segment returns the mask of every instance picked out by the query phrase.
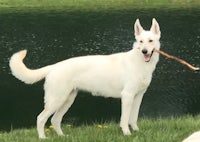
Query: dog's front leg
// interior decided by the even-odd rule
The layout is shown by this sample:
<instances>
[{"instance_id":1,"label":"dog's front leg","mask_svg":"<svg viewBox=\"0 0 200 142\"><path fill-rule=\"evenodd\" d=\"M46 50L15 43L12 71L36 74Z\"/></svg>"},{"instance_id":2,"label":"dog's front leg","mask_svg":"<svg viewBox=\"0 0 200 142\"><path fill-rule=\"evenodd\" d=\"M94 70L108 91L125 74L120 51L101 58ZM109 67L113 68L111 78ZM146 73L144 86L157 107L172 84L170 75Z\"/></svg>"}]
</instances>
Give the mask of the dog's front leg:
<instances>
[{"instance_id":1,"label":"dog's front leg","mask_svg":"<svg viewBox=\"0 0 200 142\"><path fill-rule=\"evenodd\" d=\"M131 133L129 129L129 119L132 105L134 96L131 93L124 91L120 94L122 95L121 98L121 117L120 126L122 129L124 135L130 135Z\"/></svg>"},{"instance_id":2,"label":"dog's front leg","mask_svg":"<svg viewBox=\"0 0 200 142\"><path fill-rule=\"evenodd\" d=\"M137 125L138 116L139 112L139 110L142 100L143 96L145 91L144 91L141 93L137 94L134 98L131 110L129 121L129 123L132 129L138 131L139 129Z\"/></svg>"}]
</instances>

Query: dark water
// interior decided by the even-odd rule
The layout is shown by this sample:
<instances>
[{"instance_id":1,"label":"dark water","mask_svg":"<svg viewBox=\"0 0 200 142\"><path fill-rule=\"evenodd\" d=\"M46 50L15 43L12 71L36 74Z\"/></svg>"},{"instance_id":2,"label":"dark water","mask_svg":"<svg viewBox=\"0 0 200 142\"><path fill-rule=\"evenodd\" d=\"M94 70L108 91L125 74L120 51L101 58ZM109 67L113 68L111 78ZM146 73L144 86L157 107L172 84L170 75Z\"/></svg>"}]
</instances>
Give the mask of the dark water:
<instances>
[{"instance_id":1,"label":"dark water","mask_svg":"<svg viewBox=\"0 0 200 142\"><path fill-rule=\"evenodd\" d=\"M141 22L145 29L149 29L151 24L151 20L154 16L160 24L162 34L161 43L161 48L169 53L180 57L200 67L200 9L186 9L182 10L168 9L157 9L155 10L132 10L98 11L53 11L49 12L45 11L14 12L6 13L0 13L0 94L0 130L14 128L35 126L36 117L43 108L43 81L33 85L27 85L19 81L12 76L8 67L8 62L10 57L13 53L23 49L28 49L28 54L25 63L31 68L37 68L63 60L70 57L94 54L108 54L130 50L134 41L133 32L133 24L137 18L140 18ZM200 72L194 72L174 61L161 57L153 78L151 85L146 93L141 106L140 117L155 117L176 116L188 114L197 115L200 111ZM120 100L116 99L106 99L99 97L90 97L89 93L80 92L74 104L64 119L64 122L71 122L76 123L83 122L106 121L112 119L119 120L120 116Z\"/></svg>"}]
</instances>

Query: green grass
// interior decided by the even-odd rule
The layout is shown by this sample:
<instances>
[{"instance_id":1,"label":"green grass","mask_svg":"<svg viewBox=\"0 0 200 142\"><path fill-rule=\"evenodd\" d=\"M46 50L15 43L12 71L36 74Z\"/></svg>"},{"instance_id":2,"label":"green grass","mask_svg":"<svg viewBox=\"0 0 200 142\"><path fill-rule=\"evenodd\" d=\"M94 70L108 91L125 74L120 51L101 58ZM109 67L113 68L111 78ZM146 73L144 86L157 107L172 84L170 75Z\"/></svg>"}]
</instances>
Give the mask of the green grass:
<instances>
[{"instance_id":1,"label":"green grass","mask_svg":"<svg viewBox=\"0 0 200 142\"><path fill-rule=\"evenodd\" d=\"M35 8L52 9L56 9L63 8L67 9L70 8L82 10L90 10L109 9L123 9L142 8L148 8L167 7L175 8L178 7L199 7L200 5L200 1L198 0L0 0L0 8L21 8L19 9L28 8Z\"/></svg>"},{"instance_id":2,"label":"green grass","mask_svg":"<svg viewBox=\"0 0 200 142\"><path fill-rule=\"evenodd\" d=\"M108 123L101 124L95 123L96 124L76 126L64 124L63 128L65 135L61 137L56 135L52 128L46 128L46 133L48 137L44 142L102 142L141 142L180 142L186 137L195 131L200 130L200 116L193 117L191 116L187 116L183 117L179 117L175 118L174 117L162 119L149 119L141 118L138 123L141 131L135 132L130 136L123 136L120 127L119 129L119 124L113 121ZM0 142L34 142L38 141L37 133L35 128L30 129L23 129L13 130L10 132L0 132Z\"/></svg>"}]
</instances>

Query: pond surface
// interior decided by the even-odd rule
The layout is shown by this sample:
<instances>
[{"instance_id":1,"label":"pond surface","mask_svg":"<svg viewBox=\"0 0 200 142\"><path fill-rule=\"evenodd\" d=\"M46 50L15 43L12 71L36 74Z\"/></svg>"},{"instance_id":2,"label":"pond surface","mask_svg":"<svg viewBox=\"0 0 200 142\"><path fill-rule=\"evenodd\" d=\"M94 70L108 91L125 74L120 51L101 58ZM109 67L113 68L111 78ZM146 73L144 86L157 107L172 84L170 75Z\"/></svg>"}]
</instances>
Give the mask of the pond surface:
<instances>
[{"instance_id":1,"label":"pond surface","mask_svg":"<svg viewBox=\"0 0 200 142\"><path fill-rule=\"evenodd\" d=\"M182 10L168 9L144 10L139 10L91 11L53 11L49 12L45 11L15 12L5 13L0 13L0 81L0 130L8 130L12 128L35 126L37 116L43 108L43 85L44 81L31 85L27 85L14 78L11 74L8 66L8 62L11 55L16 52L23 49L28 49L28 54L24 64L31 68L37 68L63 60L71 57L95 54L109 54L131 50L134 41L133 26L136 19L139 18L144 28L149 29L151 24L151 20L154 16L159 24L162 32L161 43L162 50L186 60L194 65L200 66L200 9L184 9ZM144 97L140 111L140 117L157 117L178 116L188 114L197 115L200 111L200 72L195 72L174 61L161 57L154 74L152 82ZM88 93L80 92L75 102L65 117L63 122L73 122L71 123L102 121L106 121L112 119L119 121L120 115L120 100L116 99L106 99L99 97L91 97Z\"/></svg>"}]
</instances>

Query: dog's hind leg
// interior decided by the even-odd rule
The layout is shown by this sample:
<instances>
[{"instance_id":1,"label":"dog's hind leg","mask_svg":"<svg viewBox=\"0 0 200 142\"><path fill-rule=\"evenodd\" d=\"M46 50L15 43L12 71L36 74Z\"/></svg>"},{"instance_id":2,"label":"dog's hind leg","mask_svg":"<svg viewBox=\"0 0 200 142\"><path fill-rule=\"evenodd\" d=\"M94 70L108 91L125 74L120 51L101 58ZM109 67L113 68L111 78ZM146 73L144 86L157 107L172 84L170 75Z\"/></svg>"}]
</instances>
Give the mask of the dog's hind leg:
<instances>
[{"instance_id":1,"label":"dog's hind leg","mask_svg":"<svg viewBox=\"0 0 200 142\"><path fill-rule=\"evenodd\" d=\"M39 137L40 138L44 139L45 138L46 138L45 134L44 129L45 124L48 119L55 111L55 109L50 109L46 107L45 108L38 116L37 119L37 129Z\"/></svg>"},{"instance_id":2,"label":"dog's hind leg","mask_svg":"<svg viewBox=\"0 0 200 142\"><path fill-rule=\"evenodd\" d=\"M46 138L45 134L44 129L45 124L49 117L61 108L61 107L65 102L67 99L69 95L72 90L69 86L66 90L66 88L65 84L55 84L55 82L46 82L45 87L45 105L44 109L39 115L37 118L37 129L39 136L39 138Z\"/></svg>"},{"instance_id":3,"label":"dog's hind leg","mask_svg":"<svg viewBox=\"0 0 200 142\"><path fill-rule=\"evenodd\" d=\"M61 107L56 111L51 120L52 126L53 124L54 129L58 135L63 135L63 133L61 127L61 122L64 115L68 110L73 103L76 97L78 92L77 90L73 90L69 95L67 99Z\"/></svg>"}]
</instances>

